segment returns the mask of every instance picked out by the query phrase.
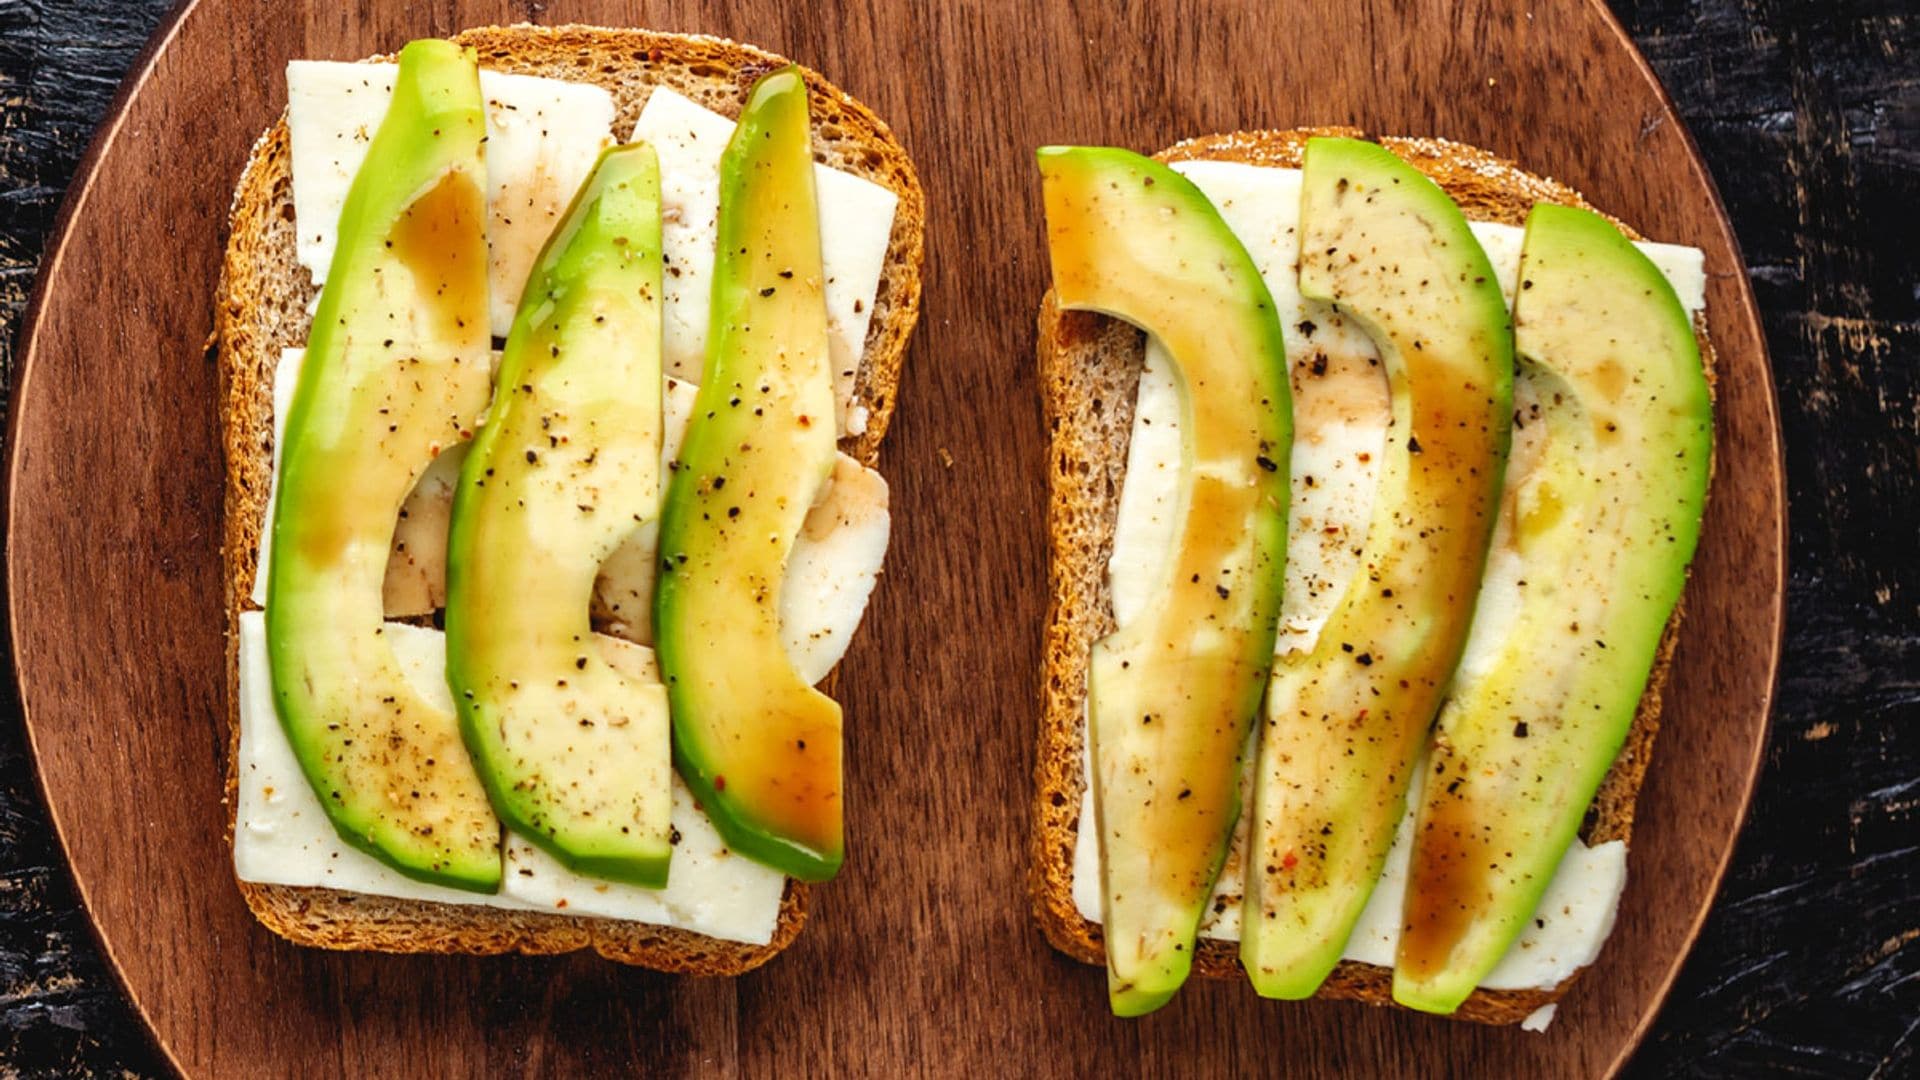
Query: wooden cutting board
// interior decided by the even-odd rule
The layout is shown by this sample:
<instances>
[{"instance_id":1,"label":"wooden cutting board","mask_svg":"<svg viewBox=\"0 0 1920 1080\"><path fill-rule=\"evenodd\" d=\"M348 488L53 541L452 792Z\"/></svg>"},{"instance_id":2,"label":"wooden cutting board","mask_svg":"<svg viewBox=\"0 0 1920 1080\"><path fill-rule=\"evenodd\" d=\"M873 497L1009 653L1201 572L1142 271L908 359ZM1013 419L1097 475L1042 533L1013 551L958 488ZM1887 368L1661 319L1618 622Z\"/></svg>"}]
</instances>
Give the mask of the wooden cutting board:
<instances>
[{"instance_id":1,"label":"wooden cutting board","mask_svg":"<svg viewBox=\"0 0 1920 1080\"><path fill-rule=\"evenodd\" d=\"M1598 0L933 4L901 0L584 3L285 3L197 0L158 36L76 182L27 327L11 422L7 567L15 662L33 744L55 821L105 949L168 1057L193 1076L585 1074L646 1070L764 1075L863 1074L1598 1075L1618 1068L1654 1014L1702 920L1733 844L1759 761L1780 636L1783 542L1780 454L1771 382L1743 267L1710 180L1654 78ZM676 979L580 957L484 959L327 954L291 948L253 923L231 881L220 803L226 741L219 561L221 465L213 360L204 351L230 192L252 141L284 105L283 63L298 57L350 59L467 26L524 20L635 25L736 36L818 67L889 120L918 162L930 199L926 295L883 465L894 486L896 526L888 573L839 682L849 719L851 857L793 949L741 980ZM1127 1023L1107 1015L1103 973L1052 953L1028 920L1024 873L1044 594L1044 436L1032 351L1045 263L1032 148L1046 142L1110 143L1150 150L1197 132L1332 123L1464 139L1566 181L1655 238L1704 247L1719 371L1718 471L1657 756L1640 804L1629 885L1614 938L1545 1036L1452 1023L1352 1004L1262 1004L1238 983L1194 983L1163 1013Z\"/></svg>"}]
</instances>

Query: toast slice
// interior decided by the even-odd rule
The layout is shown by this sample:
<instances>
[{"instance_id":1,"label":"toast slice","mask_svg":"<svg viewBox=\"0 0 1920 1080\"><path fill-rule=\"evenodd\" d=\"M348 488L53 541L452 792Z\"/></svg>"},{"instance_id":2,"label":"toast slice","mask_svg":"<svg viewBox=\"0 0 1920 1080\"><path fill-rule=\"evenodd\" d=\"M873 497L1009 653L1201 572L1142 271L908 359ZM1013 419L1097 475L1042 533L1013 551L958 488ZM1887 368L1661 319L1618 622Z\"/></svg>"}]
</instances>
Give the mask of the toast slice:
<instances>
[{"instance_id":1,"label":"toast slice","mask_svg":"<svg viewBox=\"0 0 1920 1080\"><path fill-rule=\"evenodd\" d=\"M1040 927L1054 947L1087 963L1104 963L1102 928L1079 913L1072 898L1074 856L1083 792L1083 740L1090 648L1115 627L1107 577L1144 353L1144 336L1126 323L1090 313L1060 311L1050 290L1041 301L1037 356L1050 435L1049 487L1050 589L1030 853L1029 892ZM1538 200L1592 209L1576 191L1470 146L1438 139L1384 138L1381 142L1435 180L1471 219L1519 225ZM1629 839L1634 809L1659 725L1661 697L1683 611L1678 605L1666 626L1649 683L1622 751L1598 792L1579 836L1589 844ZM1183 141L1155 155L1164 162L1205 159L1298 169L1307 139L1319 135L1361 135L1348 127L1216 134ZM1550 990L1477 990L1453 1017L1490 1024L1515 1024L1563 995L1578 972ZM1321 997L1391 1005L1392 969L1343 960L1319 991ZM1201 977L1243 977L1236 943L1202 938L1192 968ZM1712 357L1703 314L1694 325L1711 381ZM1617 221L1632 240L1639 235Z\"/></svg>"},{"instance_id":2,"label":"toast slice","mask_svg":"<svg viewBox=\"0 0 1920 1080\"><path fill-rule=\"evenodd\" d=\"M281 349L303 345L316 290L296 257L289 129L284 115L257 141L235 194L215 319L226 468L224 538L229 744L226 803L229 842L235 825L239 731L237 618L249 602L273 469L272 384ZM790 943L805 920L807 888L789 880L773 940L762 946L719 940L685 930L626 921L404 900L315 888L238 883L251 910L270 930L296 943L320 948L408 953L550 954L590 948L608 959L673 972L730 976L759 966ZM599 85L615 98L615 133L630 131L654 86L665 86L725 116L737 116L755 79L789 60L720 38L577 26L519 26L467 30L453 39L477 50L481 67ZM870 410L863 433L841 438L840 450L873 467L893 408L906 343L918 316L925 215L925 197L910 159L887 125L864 105L807 69L815 158L889 188L899 199L855 386L855 398Z\"/></svg>"}]
</instances>

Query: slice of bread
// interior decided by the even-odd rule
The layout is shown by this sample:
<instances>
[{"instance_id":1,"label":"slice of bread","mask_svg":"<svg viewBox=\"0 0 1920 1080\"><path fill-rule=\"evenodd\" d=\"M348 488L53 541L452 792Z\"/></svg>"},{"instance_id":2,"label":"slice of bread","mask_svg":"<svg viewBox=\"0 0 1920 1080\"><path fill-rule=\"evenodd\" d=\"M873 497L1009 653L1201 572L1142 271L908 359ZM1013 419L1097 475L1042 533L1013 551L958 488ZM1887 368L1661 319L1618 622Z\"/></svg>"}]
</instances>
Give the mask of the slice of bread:
<instances>
[{"instance_id":1,"label":"slice of bread","mask_svg":"<svg viewBox=\"0 0 1920 1080\"><path fill-rule=\"evenodd\" d=\"M284 115L258 140L235 194L215 319L226 461L224 556L226 575L228 721L227 828L231 840L237 801L238 715L237 616L248 607L272 475L272 384L281 349L304 345L315 288L296 258L289 130ZM718 940L688 931L634 922L419 902L314 888L239 883L247 902L261 923L295 943L330 949L412 952L549 954L589 948L612 960L668 971L714 975L738 974L760 965L791 942L805 920L807 888L790 880L772 942L761 946ZM755 79L788 60L723 39L623 29L516 26L468 30L453 39L477 50L481 67L599 85L613 94L616 137L631 129L654 86L665 86L723 115L737 116ZM925 220L925 197L911 161L889 128L872 111L812 71L806 71L816 159L887 187L899 200L854 391L871 412L864 432L841 439L841 450L871 468L888 425L908 337L918 317Z\"/></svg>"},{"instance_id":2,"label":"slice of bread","mask_svg":"<svg viewBox=\"0 0 1920 1080\"><path fill-rule=\"evenodd\" d=\"M1072 899L1074 855L1083 791L1083 723L1091 645L1115 629L1107 576L1145 345L1141 331L1107 316L1060 311L1050 290L1040 303L1038 355L1050 441L1049 477L1050 601L1044 648L1041 727L1036 762L1029 887L1037 921L1054 947L1087 963L1105 963L1101 926L1082 917ZM1520 225L1535 201L1590 207L1578 193L1478 149L1439 139L1384 138L1379 141L1437 181L1471 219ZM1580 835L1589 844L1629 838L1634 806L1659 724L1661 694L1682 614L1676 607L1660 645L1653 672L1624 748L1600 788ZM1317 135L1361 135L1353 129L1321 128L1210 135L1181 142L1157 155L1161 161L1206 159L1298 168L1307 139ZM1540 1006L1559 1000L1573 976L1549 990L1476 991L1453 1017L1493 1024L1519 1023ZM1343 960L1319 992L1319 996L1391 1005L1391 969ZM1243 977L1235 942L1201 939L1193 968L1202 977ZM1711 374L1711 352L1701 315L1696 332Z\"/></svg>"}]
</instances>

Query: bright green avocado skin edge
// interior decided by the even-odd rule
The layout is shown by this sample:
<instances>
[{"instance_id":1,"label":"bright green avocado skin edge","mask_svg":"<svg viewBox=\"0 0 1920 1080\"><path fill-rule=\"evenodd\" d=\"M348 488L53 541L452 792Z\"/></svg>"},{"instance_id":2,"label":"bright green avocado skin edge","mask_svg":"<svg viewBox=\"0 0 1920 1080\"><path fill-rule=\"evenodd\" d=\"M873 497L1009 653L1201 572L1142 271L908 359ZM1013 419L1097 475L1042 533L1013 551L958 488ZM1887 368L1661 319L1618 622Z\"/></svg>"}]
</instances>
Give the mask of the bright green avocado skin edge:
<instances>
[{"instance_id":1,"label":"bright green avocado skin edge","mask_svg":"<svg viewBox=\"0 0 1920 1080\"><path fill-rule=\"evenodd\" d=\"M1578 652L1571 662L1546 627L1522 622L1504 649L1501 674L1461 685L1439 725L1450 749L1449 775L1468 779L1458 796L1435 786L1422 807L1410 878L1416 888L1428 859L1429 820L1452 799L1462 799L1491 857L1505 857L1502 875L1480 889L1468 926L1439 971L1421 978L1398 963L1392 992L1395 1002L1422 1011L1451 1014L1501 961L1534 912L1634 722L1665 628L1682 593L1704 510L1712 456L1712 402L1692 322L1666 276L1610 222L1589 210L1542 203L1527 218L1516 307L1516 346L1524 361L1555 377L1575 399L1547 415L1557 438L1592 437L1576 451L1581 469L1602 478L1585 489L1587 510L1621 507L1610 532L1572 537L1577 550L1558 552L1564 568L1598 564L1593 582L1611 598L1603 616L1579 618ZM1527 692L1520 673L1560 672L1565 694L1530 712L1508 695ZM1472 797L1477 779L1491 772L1544 774L1544 788ZM1609 443L1575 428L1589 412L1616 406L1607 425L1635 436ZM1599 374L1615 363L1630 376L1625 393L1611 396ZM1570 613L1558 606L1538 619L1557 631ZM1516 712L1531 730L1524 740L1513 737ZM1606 557L1628 551L1647 553L1633 558ZM1409 920L1423 913L1409 901Z\"/></svg>"},{"instance_id":2,"label":"bright green avocado skin edge","mask_svg":"<svg viewBox=\"0 0 1920 1080\"><path fill-rule=\"evenodd\" d=\"M485 121L474 52L442 39L411 42L401 52L392 101L348 192L339 221L339 242L314 315L307 351L310 358L334 355L336 337L352 335L352 309L367 287L365 270L380 257L368 251L410 201L470 147L476 159ZM274 527L276 542L268 569L266 624L276 711L303 772L342 840L411 879L481 894L497 892L501 870L497 849L487 858L435 868L422 864L432 856L421 850L398 850L373 839L382 824L378 811L353 807L329 797L328 747L304 730L295 704L284 688L304 674L296 664L306 611L301 560L291 557L292 545L280 543L282 522L298 511L298 493L310 485L339 484L339 476L305 475L300 444L323 381L329 376L321 362L305 363L286 423Z\"/></svg>"},{"instance_id":3,"label":"bright green avocado skin edge","mask_svg":"<svg viewBox=\"0 0 1920 1080\"><path fill-rule=\"evenodd\" d=\"M506 430L505 415L518 404L513 391L549 358L537 354L551 341L557 351L592 313L593 292L636 288L635 278L650 275L656 291L659 274L659 168L652 147L633 143L606 149L538 256L519 305L496 375L493 414L477 435L464 465L450 522L448 543L447 670L465 743L497 816L517 835L538 846L576 874L658 889L667 884L672 848L664 836L655 844L630 844L627 853L598 854L580 849L562 825L557 833L538 797L518 785L508 752L489 737L489 726L500 722L499 712L487 699L488 671L468 646L467 618L486 619L484 610L470 610L468 558L517 557L522 553L493 551L476 537L483 525L475 487L495 472L499 454L520 451L498 445ZM533 325L540 319L550 320L557 329L544 336ZM640 270L637 263L650 257L655 265L651 271ZM601 344L590 340L572 342L577 349ZM583 625L588 598L579 597Z\"/></svg>"},{"instance_id":4,"label":"bright green avocado skin edge","mask_svg":"<svg viewBox=\"0 0 1920 1080\"><path fill-rule=\"evenodd\" d=\"M1390 601L1374 588L1354 584L1329 618L1303 676L1276 668L1272 689L1309 687L1318 706L1344 702L1338 687L1380 679L1384 666L1356 667L1335 652L1323 663L1330 641L1352 632L1415 662L1390 661L1420 681L1411 692L1405 676L1394 691L1373 683L1375 712L1392 717L1414 707L1422 686L1437 687L1413 729L1401 715L1391 735L1372 728L1363 747L1348 746L1346 780L1374 785L1364 790L1332 784L1319 794L1337 828L1324 850L1338 853L1344 865L1323 865L1323 884L1279 893L1280 920L1262 918L1267 900L1257 858L1250 857L1239 957L1257 994L1270 999L1301 1000L1314 996L1339 963L1349 938L1383 872L1392 837L1404 813L1412 760L1401 769L1391 756L1400 745L1415 759L1465 645L1510 442L1512 343L1509 313L1487 258L1458 206L1434 181L1383 146L1359 139L1322 137L1307 141L1300 234L1303 245L1323 243L1309 214L1322 177L1338 177L1338 190L1345 191L1348 177L1368 193L1366 207L1384 194L1381 213L1417 213L1437 246L1458 262L1423 296L1385 295L1364 281L1346 298L1322 292L1335 275L1333 249L1312 273L1303 258L1300 289L1306 298L1334 302L1387 351L1381 318L1396 304L1412 303L1460 339L1434 350L1438 328L1428 327L1425 354L1401 348L1402 385L1394 386L1394 413L1440 407L1417 399L1416 384L1451 392L1436 376L1435 354L1481 355L1488 363L1472 373L1492 402L1485 418L1493 433L1475 490L1454 493L1485 505L1485 520L1448 519L1452 530L1482 528L1476 551L1460 553L1474 562L1455 568L1468 573L1467 596L1448 601L1422 580L1398 579ZM1431 508L1403 507L1389 516L1377 505L1369 520L1368 557L1418 550L1411 523ZM1268 756L1278 737L1271 721L1264 730L1254 788L1256 818L1249 832L1250 845L1264 844L1262 800L1269 785ZM1357 238L1342 233L1336 246L1362 265L1400 265L1384 246L1353 254ZM1351 738L1324 724L1323 739ZM1430 604L1464 604L1464 610L1437 611ZM1458 633L1435 637L1451 621ZM1408 464L1405 475L1419 474L1423 466ZM1331 751L1313 746L1309 760ZM1418 488L1432 496L1430 478Z\"/></svg>"},{"instance_id":5,"label":"bright green avocado skin edge","mask_svg":"<svg viewBox=\"0 0 1920 1080\"><path fill-rule=\"evenodd\" d=\"M1247 526L1252 534L1250 567L1234 589L1248 593L1238 651L1241 685L1227 687L1189 716L1188 751L1216 758L1225 784L1206 788L1218 802L1216 825L1206 837L1205 866L1155 868L1172 879L1111 882L1111 875L1136 871L1127 851L1108 852L1110 833L1107 800L1129 802L1143 792L1099 790L1101 769L1096 761L1096 814L1101 822L1103 908L1116 888L1131 899L1145 893L1159 903L1158 911L1105 912L1111 1010L1120 1017L1143 1016L1165 1006L1189 978L1200 922L1225 859L1239 811L1238 780L1241 749L1255 720L1273 653L1285 570L1291 407L1283 336L1273 300L1251 257L1202 191L1176 169L1128 150L1105 147L1045 147L1035 155L1048 191L1049 226L1056 294L1063 308L1092 310L1133 323L1165 343L1179 374L1187 407L1184 487L1194 485L1195 441L1204 441L1217 468L1225 440L1246 436L1227 457L1256 502ZM1160 711L1161 700L1140 685L1178 681L1155 661L1159 649L1132 650L1139 642L1123 631L1096 644L1089 675L1089 731L1097 739L1104 717ZM1193 552L1183 547L1170 555L1169 579L1131 629L1160 623L1186 583L1173 581ZM1160 947L1123 960L1113 948L1138 916L1159 924L1139 928ZM1167 230L1162 250L1145 254L1124 235L1098 236L1100 230ZM1211 418L1231 417L1231 436L1194 430L1195 398L1204 393ZM1137 823L1113 843L1148 843ZM1102 662L1101 652L1112 648L1126 663ZM1125 754L1131 735L1115 724ZM1216 708L1228 730L1212 730ZM1170 733L1181 719L1168 714L1163 722ZM1088 211L1096 200L1114 204Z\"/></svg>"},{"instance_id":6,"label":"bright green avocado skin edge","mask_svg":"<svg viewBox=\"0 0 1920 1080\"><path fill-rule=\"evenodd\" d=\"M732 428L709 419L727 420L728 382L747 380L747 371L722 369L741 366L739 359L722 357L731 331L726 321L752 309L752 299L739 296L741 285L732 278L737 253L744 265L754 226L737 207L749 201L748 185L781 182L780 167L800 164L786 159L774 145L795 138L810 139L806 83L799 69L791 66L772 71L753 86L722 160L712 313L706 362L694 413L664 500L660 538L662 569L655 595L656 656L668 688L673 728L673 761L677 772L731 851L805 882L823 882L836 876L844 862L844 845L813 846L786 835L753 815L738 798L715 781L726 773L717 747L707 745L698 719L709 704L686 676L706 645L680 630L697 593L670 562L701 503L695 484L709 462L724 457ZM811 191L811 172L788 189L795 192L785 218L797 227L815 227L818 205L797 190ZM744 655L739 663L764 662Z\"/></svg>"}]
</instances>

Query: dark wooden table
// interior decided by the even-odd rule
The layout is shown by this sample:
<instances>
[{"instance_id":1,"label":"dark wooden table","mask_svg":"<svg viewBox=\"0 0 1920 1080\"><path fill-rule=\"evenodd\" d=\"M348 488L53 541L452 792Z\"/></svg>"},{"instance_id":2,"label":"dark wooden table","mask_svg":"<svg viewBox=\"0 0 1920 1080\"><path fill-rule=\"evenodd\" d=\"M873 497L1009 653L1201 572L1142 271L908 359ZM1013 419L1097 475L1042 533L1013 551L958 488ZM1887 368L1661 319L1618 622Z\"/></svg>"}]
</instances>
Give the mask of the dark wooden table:
<instances>
[{"instance_id":1,"label":"dark wooden table","mask_svg":"<svg viewBox=\"0 0 1920 1080\"><path fill-rule=\"evenodd\" d=\"M1920 24L1909 0L1614 0L1614 6L1662 75L1713 169L1743 245L1766 321L1787 436L1792 535L1788 642L1766 773L1721 899L1665 1011L1633 1066L1636 1075L1920 1076L1920 596L1920 373ZM27 759L9 672L0 695L0 1068L4 1074L158 1074L161 1066L97 952L57 854ZM65 186L119 82L171 5L160 0L0 0L0 375L11 364L16 327Z\"/></svg>"}]
</instances>

